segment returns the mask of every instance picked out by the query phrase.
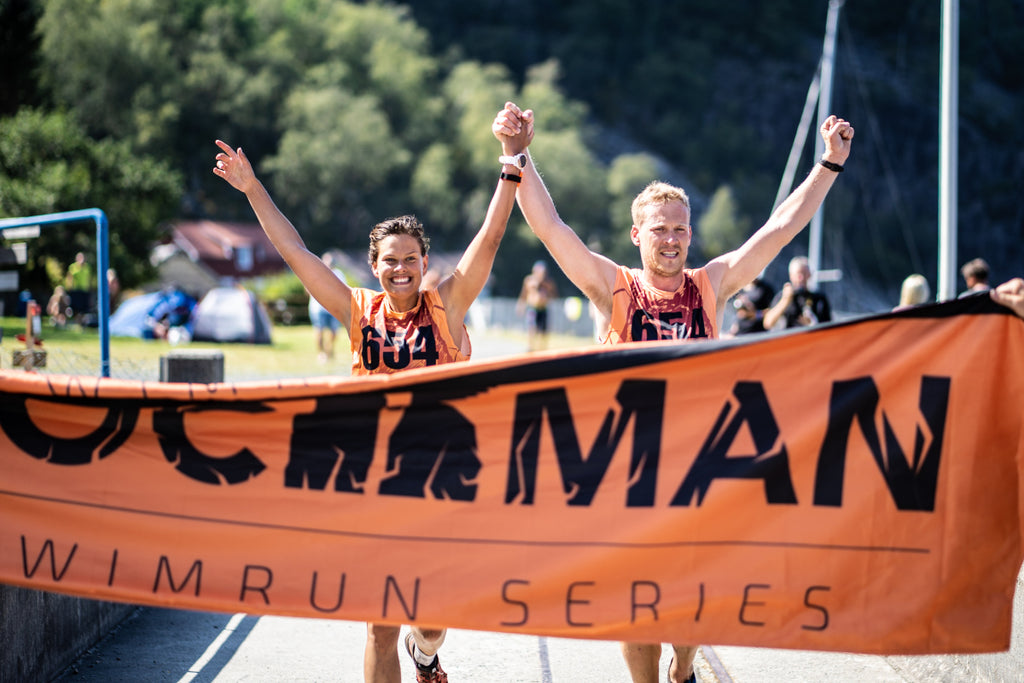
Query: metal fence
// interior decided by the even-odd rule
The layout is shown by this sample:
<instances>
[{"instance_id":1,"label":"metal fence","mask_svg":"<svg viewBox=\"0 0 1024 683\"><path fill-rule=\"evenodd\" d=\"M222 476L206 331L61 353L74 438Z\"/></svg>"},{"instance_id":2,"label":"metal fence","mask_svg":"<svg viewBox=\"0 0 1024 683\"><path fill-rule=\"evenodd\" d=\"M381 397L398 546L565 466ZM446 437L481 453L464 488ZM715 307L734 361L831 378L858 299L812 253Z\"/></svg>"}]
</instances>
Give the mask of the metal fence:
<instances>
[{"instance_id":1,"label":"metal fence","mask_svg":"<svg viewBox=\"0 0 1024 683\"><path fill-rule=\"evenodd\" d=\"M583 338L592 338L594 334L594 325L587 300L579 297L567 297L552 301L548 309L548 330L550 334L577 336ZM467 324L479 328L523 332L527 330L526 317L517 313L516 298L491 297L484 299L478 299L470 309Z\"/></svg>"},{"instance_id":2,"label":"metal fence","mask_svg":"<svg viewBox=\"0 0 1024 683\"><path fill-rule=\"evenodd\" d=\"M45 357L45 365L32 368L36 373L93 376L99 377L101 373L101 360L99 348L93 353L85 353L52 347L47 347ZM110 362L110 377L114 378L138 380L159 380L159 366L151 361L111 357ZM5 347L0 355L0 370L23 370L23 366L15 364L13 349Z\"/></svg>"},{"instance_id":3,"label":"metal fence","mask_svg":"<svg viewBox=\"0 0 1024 683\"><path fill-rule=\"evenodd\" d=\"M471 308L466 322L476 335L485 332L526 333L526 317L517 312L515 298L480 298ZM549 330L551 334L576 336L587 339L593 339L593 323L587 302L581 298L569 298L555 300L549 308ZM45 365L33 369L37 372L47 374L99 376L101 364L99 348L94 352L73 351L47 345ZM151 360L124 358L113 352L110 359L110 377L131 380L160 381L160 364ZM13 362L15 347L4 343L0 348L0 369L17 370L22 368ZM249 372L238 368L233 374L233 379L270 379L259 374L258 369L254 368Z\"/></svg>"}]
</instances>

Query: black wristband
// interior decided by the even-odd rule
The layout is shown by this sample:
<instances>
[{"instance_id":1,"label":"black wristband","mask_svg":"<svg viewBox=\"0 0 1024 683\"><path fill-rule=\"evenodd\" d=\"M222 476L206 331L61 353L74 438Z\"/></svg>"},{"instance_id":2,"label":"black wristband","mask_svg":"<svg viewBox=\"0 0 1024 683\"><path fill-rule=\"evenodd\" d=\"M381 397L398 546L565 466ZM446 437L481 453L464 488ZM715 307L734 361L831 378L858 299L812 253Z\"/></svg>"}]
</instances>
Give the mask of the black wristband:
<instances>
[{"instance_id":1,"label":"black wristband","mask_svg":"<svg viewBox=\"0 0 1024 683\"><path fill-rule=\"evenodd\" d=\"M818 163L827 169L837 173L840 173L844 171L844 166L842 165L831 162L824 159L819 159Z\"/></svg>"},{"instance_id":2,"label":"black wristband","mask_svg":"<svg viewBox=\"0 0 1024 683\"><path fill-rule=\"evenodd\" d=\"M521 183L522 177L518 175L502 172L499 177L502 180L507 180L511 181L515 183Z\"/></svg>"}]
</instances>

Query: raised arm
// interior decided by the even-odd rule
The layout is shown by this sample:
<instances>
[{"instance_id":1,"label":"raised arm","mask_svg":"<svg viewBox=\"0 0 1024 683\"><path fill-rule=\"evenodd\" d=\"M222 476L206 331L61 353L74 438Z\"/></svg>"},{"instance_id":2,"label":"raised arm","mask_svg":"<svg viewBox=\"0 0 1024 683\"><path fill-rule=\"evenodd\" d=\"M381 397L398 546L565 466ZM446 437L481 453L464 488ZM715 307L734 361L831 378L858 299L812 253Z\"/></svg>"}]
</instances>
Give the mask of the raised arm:
<instances>
[{"instance_id":1,"label":"raised arm","mask_svg":"<svg viewBox=\"0 0 1024 683\"><path fill-rule=\"evenodd\" d=\"M590 250L569 225L562 221L544 184L531 159L523 170L523 180L518 189L517 200L527 222L565 274L595 305L604 315L611 315L611 293L615 283L616 265L611 260ZM514 139L524 129L528 131L527 146L533 135L533 112L521 110L509 101L497 115L492 130L501 142L505 154L515 154L526 151L526 145L518 147Z\"/></svg>"},{"instance_id":2,"label":"raised arm","mask_svg":"<svg viewBox=\"0 0 1024 683\"><path fill-rule=\"evenodd\" d=\"M308 250L296 229L278 208L261 182L257 179L250 163L241 148L234 150L225 142L217 139L216 143L222 151L216 155L217 162L213 172L225 180L233 187L244 193L253 209L261 226L277 250L313 297L349 330L351 307L351 291L347 284L336 276L320 258Z\"/></svg>"},{"instance_id":3,"label":"raised arm","mask_svg":"<svg viewBox=\"0 0 1024 683\"><path fill-rule=\"evenodd\" d=\"M788 282L784 284L779 296L779 300L766 310L763 317L762 324L765 330L772 330L782 318L786 310L792 302L793 298L793 288L791 283Z\"/></svg>"},{"instance_id":4,"label":"raised arm","mask_svg":"<svg viewBox=\"0 0 1024 683\"><path fill-rule=\"evenodd\" d=\"M810 174L776 209L765 224L738 249L713 259L707 266L707 272L717 296L718 310L722 310L726 300L758 275L799 232L809 223L835 181L838 172L816 163ZM826 149L822 157L824 161L842 166L849 156L854 129L848 122L833 115L826 119L820 130Z\"/></svg>"},{"instance_id":5,"label":"raised arm","mask_svg":"<svg viewBox=\"0 0 1024 683\"><path fill-rule=\"evenodd\" d=\"M447 316L453 337L461 338L461 329L468 309L479 295L489 278L497 250L503 237L515 200L517 183L512 178L500 177L491 199L483 224L459 261L453 273L438 286L439 293L445 304ZM526 129L518 133L519 144L525 147ZM505 171L512 172L512 167L506 167Z\"/></svg>"}]
</instances>

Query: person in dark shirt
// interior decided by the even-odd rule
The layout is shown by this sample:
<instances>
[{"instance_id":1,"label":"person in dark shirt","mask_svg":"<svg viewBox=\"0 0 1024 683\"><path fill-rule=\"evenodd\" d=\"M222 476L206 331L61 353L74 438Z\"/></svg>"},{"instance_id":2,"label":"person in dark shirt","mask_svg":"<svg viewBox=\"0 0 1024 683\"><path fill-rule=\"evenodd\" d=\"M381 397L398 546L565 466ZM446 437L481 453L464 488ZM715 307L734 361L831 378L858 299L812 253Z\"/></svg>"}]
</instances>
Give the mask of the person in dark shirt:
<instances>
[{"instance_id":1,"label":"person in dark shirt","mask_svg":"<svg viewBox=\"0 0 1024 683\"><path fill-rule=\"evenodd\" d=\"M792 259L789 264L789 280L773 301L771 307L764 313L764 329L778 329L807 326L831 321L831 313L829 301L825 295L819 292L811 291L808 287L811 275L808 258L800 256Z\"/></svg>"},{"instance_id":2,"label":"person in dark shirt","mask_svg":"<svg viewBox=\"0 0 1024 683\"><path fill-rule=\"evenodd\" d=\"M733 300L736 318L730 330L731 334L736 335L747 334L766 331L763 322L765 312L770 306L775 294L774 289L770 284L759 278L755 278L738 293Z\"/></svg>"},{"instance_id":3,"label":"person in dark shirt","mask_svg":"<svg viewBox=\"0 0 1024 683\"><path fill-rule=\"evenodd\" d=\"M984 259L976 258L964 264L961 268L961 274L964 279L967 289L958 295L960 298L972 295L981 291L986 291L990 289L989 280L990 269L988 264Z\"/></svg>"}]
</instances>

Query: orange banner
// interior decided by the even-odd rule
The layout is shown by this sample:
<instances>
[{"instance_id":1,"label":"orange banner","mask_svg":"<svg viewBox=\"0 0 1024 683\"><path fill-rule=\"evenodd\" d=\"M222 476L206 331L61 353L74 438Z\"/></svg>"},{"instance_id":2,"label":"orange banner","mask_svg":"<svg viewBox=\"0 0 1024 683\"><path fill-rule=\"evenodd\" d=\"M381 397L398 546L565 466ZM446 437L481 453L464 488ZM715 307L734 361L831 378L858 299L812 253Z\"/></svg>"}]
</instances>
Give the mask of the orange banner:
<instances>
[{"instance_id":1,"label":"orange banner","mask_svg":"<svg viewBox=\"0 0 1024 683\"><path fill-rule=\"evenodd\" d=\"M981 297L801 331L695 344L646 343L451 365L386 376L204 385L0 372L0 582L89 597L179 608L407 623L568 637L723 644L878 653L995 652L1009 647L1013 592L1022 557L1024 322Z\"/></svg>"}]
</instances>

